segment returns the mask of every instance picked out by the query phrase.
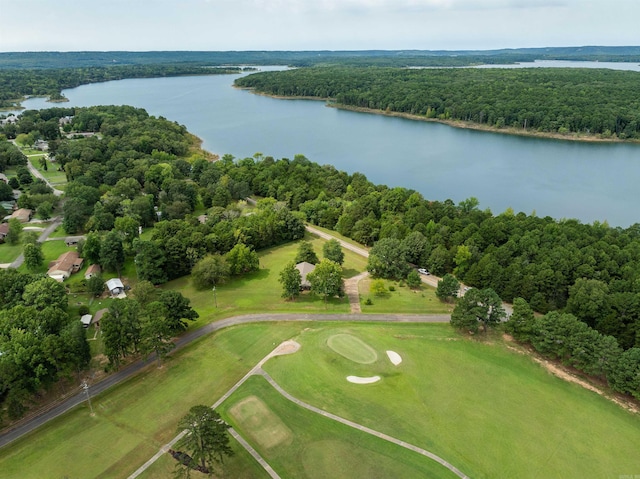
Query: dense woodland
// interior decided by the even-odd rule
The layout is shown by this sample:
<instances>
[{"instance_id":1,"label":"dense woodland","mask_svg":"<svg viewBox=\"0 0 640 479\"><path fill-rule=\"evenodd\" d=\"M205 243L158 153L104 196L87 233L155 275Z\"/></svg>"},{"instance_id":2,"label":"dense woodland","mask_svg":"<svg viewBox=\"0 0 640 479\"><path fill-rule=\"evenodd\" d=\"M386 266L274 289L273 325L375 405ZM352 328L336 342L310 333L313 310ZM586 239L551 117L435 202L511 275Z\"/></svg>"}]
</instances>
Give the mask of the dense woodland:
<instances>
[{"instance_id":1,"label":"dense woodland","mask_svg":"<svg viewBox=\"0 0 640 479\"><path fill-rule=\"evenodd\" d=\"M106 271L119 272L127 258L134 258L139 279L155 285L190 273L203 288L256 268L255 250L301 238L304 234L304 221L335 230L362 243L375 246L371 254L385 260L375 264L379 276L406 278L410 264L425 267L437 275L452 274L469 286L492 289L503 299L510 302L519 298L536 312L569 315L605 341L616 352L602 374L616 370L617 358L624 358L630 371L640 369L640 225L613 229L605 223L583 224L576 220L554 220L508 210L498 215L480 209L474 197L461 202L427 200L414 190L373 184L361 173L348 174L328 165L320 166L299 155L292 159L277 159L257 154L253 158L235 159L229 154L214 162L201 151L184 127L135 108L111 106L26 112L15 127L24 135L41 135L45 124L73 114L68 130L98 133L92 137L56 138L49 142L55 166L65 172L69 181L65 193L63 226L69 234L86 233L88 238L78 246L85 259L101 264ZM3 330L0 324L0 398L9 401L14 367L9 359L14 327L10 324ZM108 347L111 364L116 367L124 356L141 351L142 336L115 334ZM236 201L253 194L263 198L251 215L243 214ZM25 189L21 201L37 209L43 198ZM615 384L618 390L636 394L633 378ZM128 318L143 306L134 304L112 314ZM569 328L559 328L553 332L554 343L568 340ZM154 227L150 239L138 239L138 226ZM159 304L140 317L163 317ZM24 293L19 293L16 305L29 307ZM23 390L49 384L48 379ZM545 325L555 326L553 314ZM206 218L196 218L204 207ZM3 299L8 308L14 303Z\"/></svg>"},{"instance_id":2,"label":"dense woodland","mask_svg":"<svg viewBox=\"0 0 640 479\"><path fill-rule=\"evenodd\" d=\"M605 138L640 139L640 97L637 92L638 72L566 68L494 69L461 68L423 69L330 67L315 67L276 72L261 72L237 79L237 85L273 95L330 98L338 105L414 115L428 119L457 120L475 123L498 129L509 127L524 131L567 134L597 135Z\"/></svg>"},{"instance_id":3,"label":"dense woodland","mask_svg":"<svg viewBox=\"0 0 640 479\"><path fill-rule=\"evenodd\" d=\"M60 100L64 98L60 92L64 89L72 88L85 84L130 78L144 78L189 75L203 75L236 73L240 72L240 67L218 67L214 68L197 65L134 65L130 66L94 67L47 69L20 69L16 70L0 69L0 108L13 108L17 102L27 96L46 96L54 100Z\"/></svg>"}]
</instances>

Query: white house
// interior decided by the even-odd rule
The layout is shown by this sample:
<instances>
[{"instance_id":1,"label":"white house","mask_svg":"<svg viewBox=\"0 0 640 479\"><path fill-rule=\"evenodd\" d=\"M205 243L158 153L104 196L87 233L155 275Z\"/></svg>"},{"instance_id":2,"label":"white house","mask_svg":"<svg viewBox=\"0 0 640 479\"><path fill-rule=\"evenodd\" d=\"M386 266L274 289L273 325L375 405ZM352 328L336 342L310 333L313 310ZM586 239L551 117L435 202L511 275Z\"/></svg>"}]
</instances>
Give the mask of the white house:
<instances>
[{"instance_id":1,"label":"white house","mask_svg":"<svg viewBox=\"0 0 640 479\"><path fill-rule=\"evenodd\" d=\"M92 321L93 318L91 314L86 314L82 316L80 320L83 325L84 328L88 328L91 325Z\"/></svg>"}]
</instances>

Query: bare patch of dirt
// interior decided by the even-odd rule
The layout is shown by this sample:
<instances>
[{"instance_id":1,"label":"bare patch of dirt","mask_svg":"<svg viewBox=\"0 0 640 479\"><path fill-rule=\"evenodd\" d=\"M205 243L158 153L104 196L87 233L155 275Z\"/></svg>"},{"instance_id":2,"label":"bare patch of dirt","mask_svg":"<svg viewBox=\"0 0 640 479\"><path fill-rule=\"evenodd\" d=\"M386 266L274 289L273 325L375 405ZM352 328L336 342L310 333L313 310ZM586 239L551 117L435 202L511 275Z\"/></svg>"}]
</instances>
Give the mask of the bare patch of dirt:
<instances>
[{"instance_id":1,"label":"bare patch of dirt","mask_svg":"<svg viewBox=\"0 0 640 479\"><path fill-rule=\"evenodd\" d=\"M517 347L513 345L515 341L513 337L507 334L503 334L503 339L507 342L506 347L516 353L529 355L533 360L555 376L566 381L576 384L586 389L602 396L612 401L627 410L636 414L640 413L640 407L633 401L621 395L613 394L593 384L571 372L564 366L560 364L541 357L532 350L527 349L522 346Z\"/></svg>"}]
</instances>

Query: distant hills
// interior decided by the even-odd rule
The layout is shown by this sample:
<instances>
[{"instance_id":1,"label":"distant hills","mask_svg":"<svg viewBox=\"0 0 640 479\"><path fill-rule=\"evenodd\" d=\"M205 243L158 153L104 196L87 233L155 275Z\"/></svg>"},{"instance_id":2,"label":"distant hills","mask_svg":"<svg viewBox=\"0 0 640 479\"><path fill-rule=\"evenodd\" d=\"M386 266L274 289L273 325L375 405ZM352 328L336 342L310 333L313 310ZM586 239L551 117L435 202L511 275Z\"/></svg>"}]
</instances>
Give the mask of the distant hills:
<instances>
[{"instance_id":1,"label":"distant hills","mask_svg":"<svg viewBox=\"0 0 640 479\"><path fill-rule=\"evenodd\" d=\"M79 68L96 66L170 64L215 65L236 65L240 64L308 66L322 64L346 64L392 66L456 66L486 63L508 63L538 60L567 60L633 62L640 62L640 46L583 46L573 47L524 48L491 50L417 50L301 51L170 51L136 52L121 51L103 52L92 51L78 52L12 52L0 53L0 69L40 69Z\"/></svg>"}]
</instances>

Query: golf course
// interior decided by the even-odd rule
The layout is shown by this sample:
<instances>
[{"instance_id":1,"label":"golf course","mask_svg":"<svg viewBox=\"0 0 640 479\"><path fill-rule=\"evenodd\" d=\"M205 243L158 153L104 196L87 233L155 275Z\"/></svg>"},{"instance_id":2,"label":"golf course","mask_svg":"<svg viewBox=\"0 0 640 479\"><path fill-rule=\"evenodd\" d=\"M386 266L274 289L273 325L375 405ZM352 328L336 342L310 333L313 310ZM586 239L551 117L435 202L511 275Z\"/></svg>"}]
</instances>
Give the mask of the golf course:
<instances>
[{"instance_id":1,"label":"golf course","mask_svg":"<svg viewBox=\"0 0 640 479\"><path fill-rule=\"evenodd\" d=\"M42 471L49 471L48 477L127 477L175 435L177 421L193 403L212 404L279 343L292 338L302 346L297 353L271 358L262 367L288 394L313 406L438 455L472 478L607 477L615 478L638 469L637 445L640 441L640 419L598 395L553 376L527 356L512 350L497 336L488 342L461 337L446 324L296 323L248 324L224 329L178 352L161 368L153 368L93 400L94 416L84 407L77 408L30 435L0 450L0 477L42 477ZM252 376L217 409L282 477L455 477L453 473L429 458L299 407L278 393L262 376ZM237 454L225 462L226 477L269 477L241 446L232 441ZM176 462L166 453L139 477L171 477ZM345 380L348 375L381 377L375 384L355 384ZM396 367L384 352L394 350L403 360ZM343 355L347 344L351 352Z\"/></svg>"}]
</instances>

